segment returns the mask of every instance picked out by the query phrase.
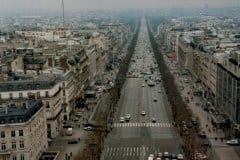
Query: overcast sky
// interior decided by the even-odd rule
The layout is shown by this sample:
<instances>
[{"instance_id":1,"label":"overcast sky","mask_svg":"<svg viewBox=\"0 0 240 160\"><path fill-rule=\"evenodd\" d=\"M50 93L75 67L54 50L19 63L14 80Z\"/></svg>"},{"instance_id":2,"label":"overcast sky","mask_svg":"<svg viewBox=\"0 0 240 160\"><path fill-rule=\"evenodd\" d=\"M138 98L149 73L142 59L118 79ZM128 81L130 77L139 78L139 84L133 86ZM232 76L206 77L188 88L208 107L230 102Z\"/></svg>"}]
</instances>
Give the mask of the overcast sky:
<instances>
[{"instance_id":1,"label":"overcast sky","mask_svg":"<svg viewBox=\"0 0 240 160\"><path fill-rule=\"evenodd\" d=\"M89 9L108 9L131 8L172 8L173 6L180 7L204 7L206 3L207 3L209 7L224 6L235 5L235 6L240 4L240 0L64 0L66 10L79 9L84 9L82 8ZM0 10L9 12L16 9L56 9L54 10L61 8L61 1L63 0L0 0Z\"/></svg>"}]
</instances>

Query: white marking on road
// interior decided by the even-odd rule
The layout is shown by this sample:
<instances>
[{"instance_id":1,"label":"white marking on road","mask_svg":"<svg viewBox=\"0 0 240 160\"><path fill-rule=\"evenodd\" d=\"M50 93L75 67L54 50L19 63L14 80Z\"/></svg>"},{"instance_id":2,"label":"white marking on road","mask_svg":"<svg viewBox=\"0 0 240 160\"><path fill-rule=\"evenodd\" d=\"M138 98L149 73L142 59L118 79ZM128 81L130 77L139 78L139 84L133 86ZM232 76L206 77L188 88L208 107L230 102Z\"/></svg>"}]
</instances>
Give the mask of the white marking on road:
<instances>
[{"instance_id":1,"label":"white marking on road","mask_svg":"<svg viewBox=\"0 0 240 160\"><path fill-rule=\"evenodd\" d=\"M116 151L116 154L117 156L120 155L119 153L121 149L121 147L118 147Z\"/></svg>"},{"instance_id":2,"label":"white marking on road","mask_svg":"<svg viewBox=\"0 0 240 160\"><path fill-rule=\"evenodd\" d=\"M110 150L110 148L107 148L106 154L108 157Z\"/></svg>"},{"instance_id":3,"label":"white marking on road","mask_svg":"<svg viewBox=\"0 0 240 160\"><path fill-rule=\"evenodd\" d=\"M126 152L126 156L128 156L129 147L127 147Z\"/></svg>"},{"instance_id":4,"label":"white marking on road","mask_svg":"<svg viewBox=\"0 0 240 160\"><path fill-rule=\"evenodd\" d=\"M115 146L113 149L113 156L115 156L117 152L117 148Z\"/></svg>"},{"instance_id":5,"label":"white marking on road","mask_svg":"<svg viewBox=\"0 0 240 160\"><path fill-rule=\"evenodd\" d=\"M155 154L153 155L157 155L157 150L155 150Z\"/></svg>"},{"instance_id":6,"label":"white marking on road","mask_svg":"<svg viewBox=\"0 0 240 160\"><path fill-rule=\"evenodd\" d=\"M113 127L120 128L120 127L124 128L137 127L162 127L169 128L174 126L170 123L165 122L161 122L159 123L115 123L114 122Z\"/></svg>"},{"instance_id":7,"label":"white marking on road","mask_svg":"<svg viewBox=\"0 0 240 160\"><path fill-rule=\"evenodd\" d=\"M160 127L163 127L163 123L160 123Z\"/></svg>"},{"instance_id":8,"label":"white marking on road","mask_svg":"<svg viewBox=\"0 0 240 160\"><path fill-rule=\"evenodd\" d=\"M111 156L113 148L111 147L109 152L109 156Z\"/></svg>"}]
</instances>

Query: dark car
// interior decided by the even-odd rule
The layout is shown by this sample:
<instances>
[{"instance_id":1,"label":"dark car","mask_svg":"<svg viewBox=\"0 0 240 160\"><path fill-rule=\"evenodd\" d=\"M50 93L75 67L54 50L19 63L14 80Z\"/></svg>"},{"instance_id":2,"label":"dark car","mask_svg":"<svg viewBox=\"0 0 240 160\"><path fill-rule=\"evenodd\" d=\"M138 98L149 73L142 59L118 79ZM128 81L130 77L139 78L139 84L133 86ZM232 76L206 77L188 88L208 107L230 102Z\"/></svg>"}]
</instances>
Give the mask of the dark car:
<instances>
[{"instance_id":1,"label":"dark car","mask_svg":"<svg viewBox=\"0 0 240 160\"><path fill-rule=\"evenodd\" d=\"M175 154L171 154L171 159L173 160L177 160L177 155Z\"/></svg>"},{"instance_id":2,"label":"dark car","mask_svg":"<svg viewBox=\"0 0 240 160\"><path fill-rule=\"evenodd\" d=\"M65 124L64 123L63 128L73 128L73 126L69 124Z\"/></svg>"},{"instance_id":3,"label":"dark car","mask_svg":"<svg viewBox=\"0 0 240 160\"><path fill-rule=\"evenodd\" d=\"M152 118L151 121L152 123L156 123L156 119L154 118Z\"/></svg>"},{"instance_id":4,"label":"dark car","mask_svg":"<svg viewBox=\"0 0 240 160\"><path fill-rule=\"evenodd\" d=\"M198 134L199 137L202 138L206 138L206 134L205 131L200 131Z\"/></svg>"},{"instance_id":5,"label":"dark car","mask_svg":"<svg viewBox=\"0 0 240 160\"><path fill-rule=\"evenodd\" d=\"M77 144L79 141L75 138L68 140L68 144Z\"/></svg>"}]
</instances>

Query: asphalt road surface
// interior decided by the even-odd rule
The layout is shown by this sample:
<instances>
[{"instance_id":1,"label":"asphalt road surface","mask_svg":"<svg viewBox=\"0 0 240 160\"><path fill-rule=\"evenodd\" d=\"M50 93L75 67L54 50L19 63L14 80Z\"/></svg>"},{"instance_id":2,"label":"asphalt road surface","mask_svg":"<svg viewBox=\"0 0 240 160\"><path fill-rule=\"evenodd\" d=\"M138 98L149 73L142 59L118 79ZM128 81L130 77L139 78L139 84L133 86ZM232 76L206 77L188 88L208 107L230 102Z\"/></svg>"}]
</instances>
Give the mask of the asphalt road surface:
<instances>
[{"instance_id":1,"label":"asphalt road surface","mask_svg":"<svg viewBox=\"0 0 240 160\"><path fill-rule=\"evenodd\" d=\"M124 85L119 103L118 111L116 113L113 125L113 129L105 141L103 153L101 158L104 160L146 160L151 153L155 155L159 152L164 153L166 150L169 154L173 153L177 154L180 153L180 147L177 135L172 125L172 120L164 89L161 82L156 83L156 79L161 77L157 68L157 64L153 63L155 62L148 35L146 21L142 19L137 45L130 66L128 74L129 76ZM126 114L130 114L131 117L129 122L124 121L122 124L120 121L121 116L125 118ZM150 78L155 84L155 86L147 86ZM142 111L145 111L146 115L141 115ZM152 121L153 117L156 121L154 124ZM155 69L152 75L151 68Z\"/></svg>"}]
</instances>

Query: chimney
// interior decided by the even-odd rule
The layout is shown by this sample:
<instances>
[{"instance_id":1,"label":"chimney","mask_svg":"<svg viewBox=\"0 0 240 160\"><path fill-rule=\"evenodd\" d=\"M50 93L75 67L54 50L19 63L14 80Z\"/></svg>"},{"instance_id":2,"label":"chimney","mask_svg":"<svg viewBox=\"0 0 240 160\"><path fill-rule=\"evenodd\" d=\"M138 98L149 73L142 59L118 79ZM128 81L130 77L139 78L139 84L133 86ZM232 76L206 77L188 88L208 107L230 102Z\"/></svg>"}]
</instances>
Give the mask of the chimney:
<instances>
[{"instance_id":1,"label":"chimney","mask_svg":"<svg viewBox=\"0 0 240 160\"><path fill-rule=\"evenodd\" d=\"M26 107L24 108L28 109L29 105L27 101L25 104L27 105L25 105Z\"/></svg>"},{"instance_id":2,"label":"chimney","mask_svg":"<svg viewBox=\"0 0 240 160\"><path fill-rule=\"evenodd\" d=\"M6 105L5 110L5 114L8 114L8 105Z\"/></svg>"}]
</instances>

